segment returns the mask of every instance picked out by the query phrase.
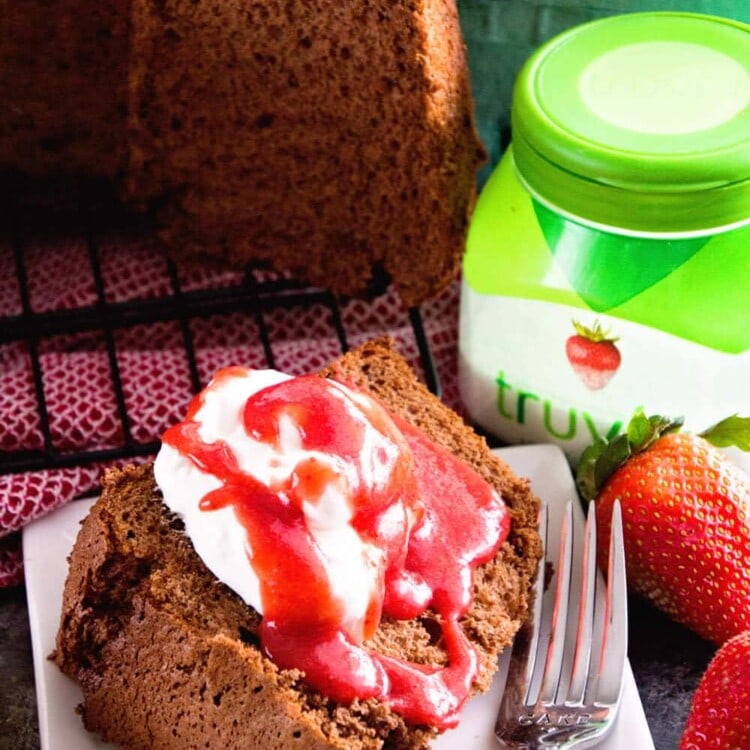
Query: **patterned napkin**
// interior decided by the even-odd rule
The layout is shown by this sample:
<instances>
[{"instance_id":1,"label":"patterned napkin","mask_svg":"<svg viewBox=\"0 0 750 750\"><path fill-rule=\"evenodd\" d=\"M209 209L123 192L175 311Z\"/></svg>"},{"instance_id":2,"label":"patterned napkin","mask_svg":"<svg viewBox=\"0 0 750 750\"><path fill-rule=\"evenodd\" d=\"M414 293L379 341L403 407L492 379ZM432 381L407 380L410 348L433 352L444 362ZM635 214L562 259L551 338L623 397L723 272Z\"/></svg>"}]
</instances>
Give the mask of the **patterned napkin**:
<instances>
[{"instance_id":1,"label":"patterned napkin","mask_svg":"<svg viewBox=\"0 0 750 750\"><path fill-rule=\"evenodd\" d=\"M104 325L95 331L54 335L37 341L52 444L57 451L71 452L120 446L124 438L108 351L108 334L116 352L131 437L140 444L154 441L183 414L192 395L190 373L180 321L175 319L106 332ZM106 303L155 299L172 294L172 283L165 260L148 236L137 232L97 237L100 277L93 270L89 246L84 235L58 233L23 237L22 253L28 303L34 314L65 310L75 314L80 308L95 305L101 292ZM90 463L69 468L0 475L0 588L23 581L19 530L27 523L78 497L96 492L105 465ZM28 339L0 344L0 465L9 452L42 449L45 445ZM292 374L314 371L342 353L329 310L324 305L306 308L276 309L263 315L277 368ZM205 385L216 370L230 364L267 367L257 319L250 313L238 312L190 319L188 326L194 343L201 384ZM371 301L341 301L341 317L350 347L383 333L393 337L403 355L421 372L418 349L407 310L391 290ZM456 365L458 282L420 310L446 404L458 409ZM13 246L0 240L0 320L23 314L23 298ZM182 291L217 290L241 283L240 274L188 264L178 270Z\"/></svg>"}]
</instances>

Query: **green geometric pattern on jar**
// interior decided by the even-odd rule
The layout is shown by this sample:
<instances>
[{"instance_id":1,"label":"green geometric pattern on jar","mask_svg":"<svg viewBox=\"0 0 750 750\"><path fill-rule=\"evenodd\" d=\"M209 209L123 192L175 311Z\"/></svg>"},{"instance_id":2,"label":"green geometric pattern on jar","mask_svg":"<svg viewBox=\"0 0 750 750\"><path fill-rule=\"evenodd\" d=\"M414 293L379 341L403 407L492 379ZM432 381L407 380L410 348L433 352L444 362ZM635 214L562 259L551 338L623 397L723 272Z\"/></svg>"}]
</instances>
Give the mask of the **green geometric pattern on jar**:
<instances>
[{"instance_id":1,"label":"green geometric pattern on jar","mask_svg":"<svg viewBox=\"0 0 750 750\"><path fill-rule=\"evenodd\" d=\"M557 216L552 222L545 207L541 211L516 178L510 158L505 157L483 189L472 218L464 261L464 279L477 293L543 300L596 311L655 328L719 351L735 354L750 350L750 225L708 237L680 240L656 239L632 243L625 258L626 237L603 233ZM578 257L573 249L580 237L570 240L583 229L593 236Z\"/></svg>"},{"instance_id":2,"label":"green geometric pattern on jar","mask_svg":"<svg viewBox=\"0 0 750 750\"><path fill-rule=\"evenodd\" d=\"M535 214L547 244L558 266L563 272L573 288L590 308L598 312L605 312L628 301L668 276L681 265L687 261L705 245L711 237L697 237L667 241L645 237L616 235L570 221L533 199Z\"/></svg>"}]
</instances>

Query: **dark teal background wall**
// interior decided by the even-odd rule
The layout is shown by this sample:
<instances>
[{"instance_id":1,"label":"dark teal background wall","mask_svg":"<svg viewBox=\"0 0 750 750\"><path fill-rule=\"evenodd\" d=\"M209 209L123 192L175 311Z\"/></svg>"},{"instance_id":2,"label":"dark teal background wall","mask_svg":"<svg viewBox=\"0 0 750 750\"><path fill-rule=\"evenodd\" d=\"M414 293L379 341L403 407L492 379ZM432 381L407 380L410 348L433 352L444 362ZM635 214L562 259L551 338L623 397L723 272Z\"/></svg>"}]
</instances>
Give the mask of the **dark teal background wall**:
<instances>
[{"instance_id":1,"label":"dark teal background wall","mask_svg":"<svg viewBox=\"0 0 750 750\"><path fill-rule=\"evenodd\" d=\"M540 44L561 31L589 20L619 13L639 11L684 11L708 13L723 16L750 23L750 0L547 0L458 0L461 23L467 45L478 124L482 139L490 154L490 163L479 176L483 182L499 157L508 137L510 107L512 87L520 66Z\"/></svg>"}]
</instances>

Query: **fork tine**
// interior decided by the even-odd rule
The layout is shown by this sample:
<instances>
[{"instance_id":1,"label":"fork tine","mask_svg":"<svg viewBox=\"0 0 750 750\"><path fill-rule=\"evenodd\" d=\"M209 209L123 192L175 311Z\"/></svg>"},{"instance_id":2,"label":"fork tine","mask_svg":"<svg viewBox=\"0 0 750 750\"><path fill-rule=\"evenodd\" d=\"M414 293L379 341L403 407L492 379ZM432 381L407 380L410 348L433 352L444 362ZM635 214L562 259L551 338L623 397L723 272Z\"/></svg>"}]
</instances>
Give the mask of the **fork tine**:
<instances>
[{"instance_id":1,"label":"fork tine","mask_svg":"<svg viewBox=\"0 0 750 750\"><path fill-rule=\"evenodd\" d=\"M597 527L594 503L589 503L584 536L582 567L581 591L572 672L565 702L569 704L583 703L590 666L595 613L597 573L596 558L596 547Z\"/></svg>"},{"instance_id":2,"label":"fork tine","mask_svg":"<svg viewBox=\"0 0 750 750\"><path fill-rule=\"evenodd\" d=\"M549 510L547 504L543 503L540 508L538 526L542 550L533 587L530 613L526 623L519 632L511 647L504 650L500 656L498 672L506 678L502 697L505 703L511 702L515 705L533 705L536 699L530 700L535 670L539 663L540 640L543 636L542 620L545 597L545 584L549 527Z\"/></svg>"},{"instance_id":3,"label":"fork tine","mask_svg":"<svg viewBox=\"0 0 750 750\"><path fill-rule=\"evenodd\" d=\"M602 651L596 696L596 702L602 704L614 704L619 700L627 651L628 636L627 623L627 594L625 558L621 509L619 501L615 501L613 509L610 540L607 585L607 594Z\"/></svg>"},{"instance_id":4,"label":"fork tine","mask_svg":"<svg viewBox=\"0 0 750 750\"><path fill-rule=\"evenodd\" d=\"M570 591L573 551L573 524L572 501L568 501L561 527L560 557L558 563L551 631L542 686L539 698L542 702L552 702L555 697L560 680L562 670L565 646L567 626L568 604Z\"/></svg>"},{"instance_id":5,"label":"fork tine","mask_svg":"<svg viewBox=\"0 0 750 750\"><path fill-rule=\"evenodd\" d=\"M528 705L535 703L535 698L531 700L533 677L539 662L539 646L542 635L542 611L544 599L544 588L548 546L549 524L549 516L548 507L545 503L540 509L539 518L539 533L542 543L542 553L538 566L534 588L532 610L529 617L529 622L531 630L528 640L524 646L527 656L525 664L525 676L524 683L527 687L525 693L524 702Z\"/></svg>"}]
</instances>

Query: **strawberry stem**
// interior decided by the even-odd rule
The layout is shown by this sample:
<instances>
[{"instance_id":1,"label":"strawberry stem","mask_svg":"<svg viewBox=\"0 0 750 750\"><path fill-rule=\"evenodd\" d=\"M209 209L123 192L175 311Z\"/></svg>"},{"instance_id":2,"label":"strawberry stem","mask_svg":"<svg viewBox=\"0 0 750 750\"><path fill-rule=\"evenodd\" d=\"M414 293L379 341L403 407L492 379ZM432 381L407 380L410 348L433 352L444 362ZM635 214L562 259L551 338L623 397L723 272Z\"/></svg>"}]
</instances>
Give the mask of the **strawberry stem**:
<instances>
[{"instance_id":1,"label":"strawberry stem","mask_svg":"<svg viewBox=\"0 0 750 750\"><path fill-rule=\"evenodd\" d=\"M610 476L633 455L645 451L661 437L669 433L679 431L685 421L681 418L671 418L658 415L646 416L640 407L635 412L628 425L625 433L619 434L609 441L600 438L593 444L585 449L580 459L576 477L576 484L581 495L586 500L594 500Z\"/></svg>"},{"instance_id":2,"label":"strawberry stem","mask_svg":"<svg viewBox=\"0 0 750 750\"><path fill-rule=\"evenodd\" d=\"M646 450L664 435L680 431L684 422L683 417L671 418L658 415L647 416L640 407L634 414L627 426L626 432L617 435L609 441L601 438L585 449L580 458L576 476L576 484L580 494L586 501L595 499L610 476L632 456ZM722 420L698 435L717 447L721 448L733 446L750 453L750 418L733 415Z\"/></svg>"},{"instance_id":3,"label":"strawberry stem","mask_svg":"<svg viewBox=\"0 0 750 750\"><path fill-rule=\"evenodd\" d=\"M595 343L608 342L616 342L619 337L611 336L609 330L603 330L599 321L596 320L592 328L587 327L576 320L572 320L573 325L575 330L578 335L586 339Z\"/></svg>"},{"instance_id":4,"label":"strawberry stem","mask_svg":"<svg viewBox=\"0 0 750 750\"><path fill-rule=\"evenodd\" d=\"M626 434L633 454L640 453L647 449L663 435L679 431L684 423L683 417L672 418L659 415L646 416L643 410L639 408L635 412L628 425Z\"/></svg>"}]
</instances>

